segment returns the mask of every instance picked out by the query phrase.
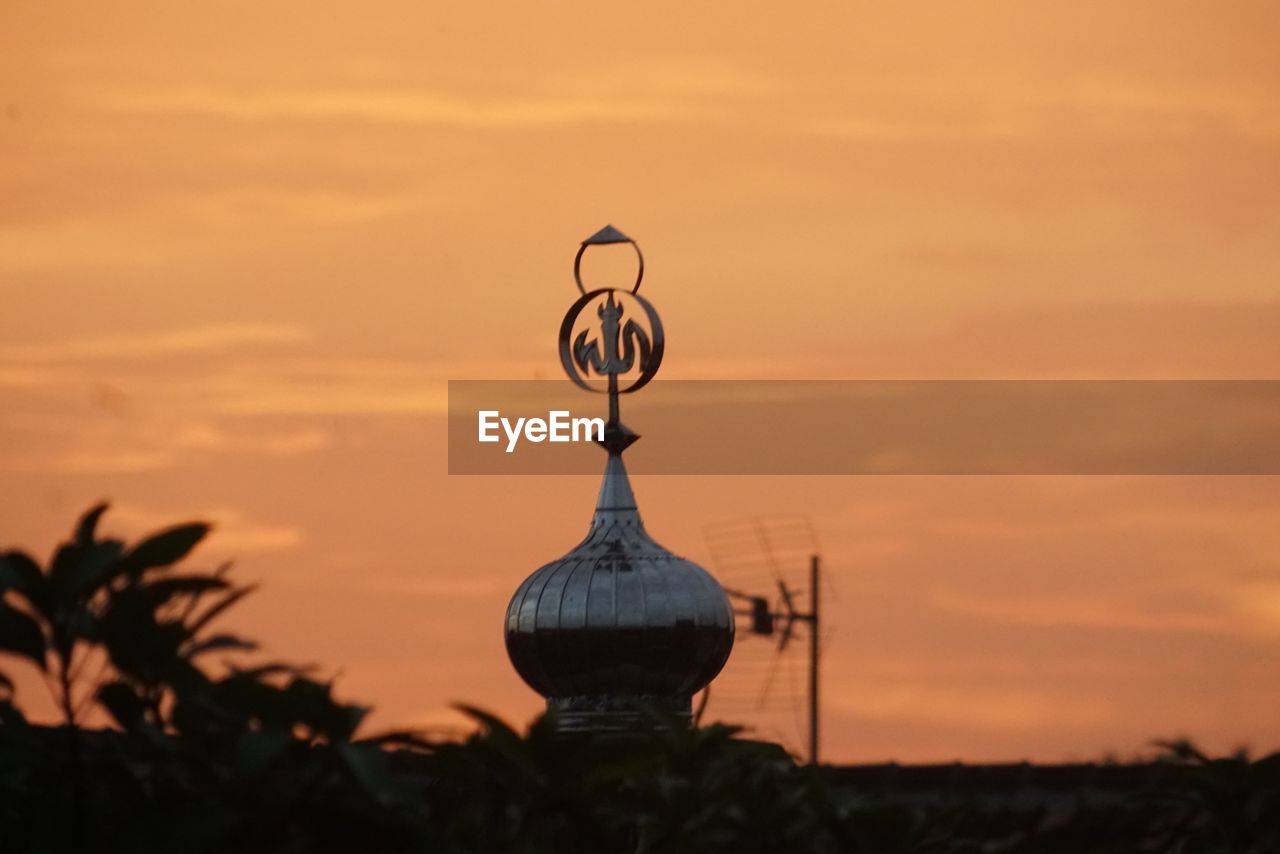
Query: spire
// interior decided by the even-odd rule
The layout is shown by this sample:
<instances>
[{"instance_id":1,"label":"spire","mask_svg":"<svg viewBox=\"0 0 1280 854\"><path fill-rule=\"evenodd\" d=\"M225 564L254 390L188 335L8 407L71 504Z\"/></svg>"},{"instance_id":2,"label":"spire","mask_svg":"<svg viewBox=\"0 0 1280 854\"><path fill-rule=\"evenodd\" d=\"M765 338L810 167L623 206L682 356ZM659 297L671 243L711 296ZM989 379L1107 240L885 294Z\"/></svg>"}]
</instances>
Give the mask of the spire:
<instances>
[{"instance_id":1,"label":"spire","mask_svg":"<svg viewBox=\"0 0 1280 854\"><path fill-rule=\"evenodd\" d=\"M605 525L620 524L633 524L639 526L643 524L641 519L625 465L620 454L610 454L607 461L592 522L593 528Z\"/></svg>"}]
</instances>

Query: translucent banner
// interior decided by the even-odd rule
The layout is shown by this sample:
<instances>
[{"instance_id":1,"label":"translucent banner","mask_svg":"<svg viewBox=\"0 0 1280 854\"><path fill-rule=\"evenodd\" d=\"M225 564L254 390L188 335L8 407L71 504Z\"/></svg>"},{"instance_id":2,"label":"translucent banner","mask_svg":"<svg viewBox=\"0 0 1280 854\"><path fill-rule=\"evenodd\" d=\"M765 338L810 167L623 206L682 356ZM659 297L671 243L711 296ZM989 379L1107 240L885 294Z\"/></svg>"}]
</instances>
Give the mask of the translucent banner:
<instances>
[{"instance_id":1,"label":"translucent banner","mask_svg":"<svg viewBox=\"0 0 1280 854\"><path fill-rule=\"evenodd\" d=\"M632 473L703 475L812 475L825 474L934 475L1107 474L1111 475L1280 474L1280 381L656 381L639 394L621 396L621 422L643 438L625 453ZM592 442L607 417L607 397L586 393L566 381L450 381L449 386L449 470L451 474L595 474L602 468L604 452Z\"/></svg>"}]
</instances>

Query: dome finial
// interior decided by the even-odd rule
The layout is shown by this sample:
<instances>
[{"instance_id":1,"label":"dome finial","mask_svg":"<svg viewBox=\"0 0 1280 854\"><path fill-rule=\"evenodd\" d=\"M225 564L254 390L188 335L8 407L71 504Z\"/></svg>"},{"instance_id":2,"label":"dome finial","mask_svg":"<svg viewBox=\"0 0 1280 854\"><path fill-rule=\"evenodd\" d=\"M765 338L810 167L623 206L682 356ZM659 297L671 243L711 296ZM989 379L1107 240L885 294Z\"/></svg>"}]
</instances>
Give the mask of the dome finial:
<instances>
[{"instance_id":1,"label":"dome finial","mask_svg":"<svg viewBox=\"0 0 1280 854\"><path fill-rule=\"evenodd\" d=\"M619 420L618 396L641 389L657 372L664 350L663 328L654 306L637 294L644 261L635 242L610 225L582 243L573 270L581 295L562 321L559 338L560 359L570 379L584 390L609 394L609 417L600 443L609 453L590 529L580 545L533 573L519 586L507 610L506 646L515 669L533 689L544 696L562 731L605 731L631 728L641 720L637 704L655 706L688 721L692 696L716 676L727 660L734 637L733 613L724 590L707 571L661 547L644 529L621 453L640 437ZM608 288L587 291L581 282L580 261L588 247L623 243L633 245L640 263L635 285L630 291Z\"/></svg>"},{"instance_id":2,"label":"dome finial","mask_svg":"<svg viewBox=\"0 0 1280 854\"><path fill-rule=\"evenodd\" d=\"M570 379L584 390L609 394L609 417L601 445L613 456L618 455L640 437L620 422L618 395L637 391L651 380L660 366L665 348L664 331L656 310L638 291L644 270L643 257L636 242L609 224L582 243L574 262L574 277L582 296L572 305L562 321L559 338L560 361ZM637 279L631 291L608 288L587 291L581 279L581 259L588 247L623 243L632 245L638 257ZM603 388L591 382L605 379Z\"/></svg>"}]
</instances>

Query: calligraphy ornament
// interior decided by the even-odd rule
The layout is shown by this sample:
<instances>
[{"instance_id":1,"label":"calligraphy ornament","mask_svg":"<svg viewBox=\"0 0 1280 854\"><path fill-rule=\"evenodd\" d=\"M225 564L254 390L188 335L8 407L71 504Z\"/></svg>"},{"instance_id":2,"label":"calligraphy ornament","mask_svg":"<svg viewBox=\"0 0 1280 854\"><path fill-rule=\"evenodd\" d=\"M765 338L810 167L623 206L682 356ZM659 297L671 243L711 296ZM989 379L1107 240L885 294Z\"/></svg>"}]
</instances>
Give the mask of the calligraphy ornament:
<instances>
[{"instance_id":1,"label":"calligraphy ornament","mask_svg":"<svg viewBox=\"0 0 1280 854\"><path fill-rule=\"evenodd\" d=\"M643 256L633 240L610 225L583 241L574 262L574 277L581 294L562 320L559 337L560 358L567 375L577 385L587 391L610 394L610 425L624 430L618 419L617 395L637 391L651 380L659 368L664 353L664 335L661 321L654 307L638 293L644 270ZM639 268L632 289L603 288L587 290L581 279L581 260L587 249L593 246L628 243L635 249ZM586 317L591 326L573 335L581 317ZM608 380L604 389L591 383L593 377Z\"/></svg>"}]
</instances>

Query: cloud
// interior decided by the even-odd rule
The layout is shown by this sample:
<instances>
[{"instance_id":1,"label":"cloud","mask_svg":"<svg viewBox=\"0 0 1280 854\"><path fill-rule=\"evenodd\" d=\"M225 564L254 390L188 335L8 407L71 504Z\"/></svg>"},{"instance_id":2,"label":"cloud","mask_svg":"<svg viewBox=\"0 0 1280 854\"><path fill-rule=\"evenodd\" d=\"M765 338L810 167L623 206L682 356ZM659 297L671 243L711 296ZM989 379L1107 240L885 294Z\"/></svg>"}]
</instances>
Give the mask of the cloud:
<instances>
[{"instance_id":1,"label":"cloud","mask_svg":"<svg viewBox=\"0 0 1280 854\"><path fill-rule=\"evenodd\" d=\"M203 353L222 352L254 346L273 346L302 343L312 339L310 331L291 324L248 322L233 322L135 334L86 338L38 344L0 346L0 359L19 363L42 362L85 361L101 359L135 359Z\"/></svg>"},{"instance_id":2,"label":"cloud","mask_svg":"<svg viewBox=\"0 0 1280 854\"><path fill-rule=\"evenodd\" d=\"M811 111L801 124L802 131L822 136L875 141L958 138L993 141L1053 137L1106 136L1150 139L1222 131L1265 143L1280 140L1280 115L1269 92L1259 86L1204 82L1161 85L1127 79L1077 76L1051 86L1039 81L951 74L944 77L903 76L886 84L884 78L848 81L843 88L844 111Z\"/></svg>"},{"instance_id":3,"label":"cloud","mask_svg":"<svg viewBox=\"0 0 1280 854\"><path fill-rule=\"evenodd\" d=\"M848 718L890 721L911 721L961 726L973 730L1034 731L1053 726L1076 727L1107 723L1114 716L1111 704L1103 698L1068 697L1018 688L1000 687L983 688L922 683L908 684L877 684L862 680L848 695L830 690L824 700L828 713Z\"/></svg>"},{"instance_id":4,"label":"cloud","mask_svg":"<svg viewBox=\"0 0 1280 854\"><path fill-rule=\"evenodd\" d=\"M173 453L162 450L128 449L102 449L74 451L44 459L29 457L11 464L10 469L24 471L46 471L73 474L124 474L158 470L172 466L176 462Z\"/></svg>"},{"instance_id":5,"label":"cloud","mask_svg":"<svg viewBox=\"0 0 1280 854\"><path fill-rule=\"evenodd\" d=\"M205 550L217 553L236 553L276 552L295 549L306 540L300 528L286 525L273 525L253 521L241 510L228 506L198 507L188 510L177 508L161 512L130 503L112 504L104 520L104 528L110 531L118 531L128 538L133 539L172 525L184 519L199 520L213 524L213 530L206 541Z\"/></svg>"},{"instance_id":6,"label":"cloud","mask_svg":"<svg viewBox=\"0 0 1280 854\"><path fill-rule=\"evenodd\" d=\"M1251 620L1252 624L1263 628L1273 635L1280 635L1280 575L1268 578L1244 579L1230 589L1225 594L1237 611Z\"/></svg>"},{"instance_id":7,"label":"cloud","mask_svg":"<svg viewBox=\"0 0 1280 854\"><path fill-rule=\"evenodd\" d=\"M15 471L42 471L71 474L130 474L204 463L230 455L284 458L323 451L334 443L331 432L315 427L278 430L230 429L210 420L158 418L76 419L28 416L22 420L39 434L25 446L0 451L0 467Z\"/></svg>"},{"instance_id":8,"label":"cloud","mask_svg":"<svg viewBox=\"0 0 1280 854\"><path fill-rule=\"evenodd\" d=\"M20 388L27 389L45 387L52 384L66 381L69 377L65 372L26 366L0 364L0 388Z\"/></svg>"},{"instance_id":9,"label":"cloud","mask_svg":"<svg viewBox=\"0 0 1280 854\"><path fill-rule=\"evenodd\" d=\"M1066 627L1162 633L1185 633L1270 638L1280 637L1280 582L1255 583L1233 589L1233 584L1219 582L1214 588L1204 590L1199 597L1202 607L1195 609L1181 608L1155 609L1143 604L1108 598L1103 591L1086 597L1056 593L1013 595L991 592L982 595L946 590L934 591L929 597L930 607L1007 625L1049 628Z\"/></svg>"},{"instance_id":10,"label":"cloud","mask_svg":"<svg viewBox=\"0 0 1280 854\"><path fill-rule=\"evenodd\" d=\"M790 88L778 75L761 73L721 59L695 56L620 60L584 76L578 68L569 73L551 66L539 78L525 77L522 92L503 85L501 95L455 87L372 84L250 88L213 85L79 86L75 99L87 108L125 117L194 116L236 121L337 122L453 128L472 131L521 131L582 123L651 122L672 119L710 121L741 113L728 109L731 103L748 99L786 97Z\"/></svg>"},{"instance_id":11,"label":"cloud","mask_svg":"<svg viewBox=\"0 0 1280 854\"><path fill-rule=\"evenodd\" d=\"M400 596L422 597L433 599L486 599L495 597L504 598L510 594L509 585L504 580L469 577L462 571L445 572L434 570L427 576L412 576L362 575L353 580L366 590ZM342 584L351 583L352 579L344 578Z\"/></svg>"},{"instance_id":12,"label":"cloud","mask_svg":"<svg viewBox=\"0 0 1280 854\"><path fill-rule=\"evenodd\" d=\"M940 379L1270 379L1280 377L1280 302L1270 298L1255 300L1162 298L1140 301L1085 299L1068 303L1044 302L966 311L932 329L908 334L875 335L843 345L839 358L826 357L849 378L851 370L861 377ZM995 258L1018 258L990 247L946 248L917 245L892 254L894 264L942 252L953 274L970 275L967 265L976 264L980 276ZM1031 269L1019 269L1019 275L1032 275ZM813 376L833 376L831 369Z\"/></svg>"},{"instance_id":13,"label":"cloud","mask_svg":"<svg viewBox=\"0 0 1280 854\"><path fill-rule=\"evenodd\" d=\"M442 383L438 381L428 386L395 381L351 383L316 381L309 382L292 379L266 377L222 376L212 382L213 408L217 413L239 415L309 415L313 416L347 414L444 414L447 410L447 395Z\"/></svg>"},{"instance_id":14,"label":"cloud","mask_svg":"<svg viewBox=\"0 0 1280 854\"><path fill-rule=\"evenodd\" d=\"M485 99L434 92L381 89L284 90L245 92L203 87L104 92L93 97L93 104L109 112L128 115L205 116L244 121L280 120L289 121L349 121L396 125L444 126L474 130L509 131L578 123L651 120L681 114L691 117L697 113L661 98L556 95Z\"/></svg>"},{"instance_id":15,"label":"cloud","mask_svg":"<svg viewBox=\"0 0 1280 854\"><path fill-rule=\"evenodd\" d=\"M381 191L375 189L345 190L336 188L247 186L215 189L200 192L176 191L167 195L163 202L168 209L179 211L190 219L217 227L242 228L247 223L258 223L266 227L277 228L283 223L318 225L349 225L418 213L450 204L452 199L446 194L424 190L404 189Z\"/></svg>"},{"instance_id":16,"label":"cloud","mask_svg":"<svg viewBox=\"0 0 1280 854\"><path fill-rule=\"evenodd\" d=\"M292 456L321 450L332 445L332 434L320 429L300 429L277 433L255 432L231 432L211 422L193 421L185 424L170 434L165 441L174 448L223 453L261 454L271 456Z\"/></svg>"}]
</instances>

